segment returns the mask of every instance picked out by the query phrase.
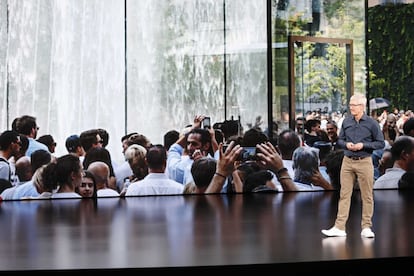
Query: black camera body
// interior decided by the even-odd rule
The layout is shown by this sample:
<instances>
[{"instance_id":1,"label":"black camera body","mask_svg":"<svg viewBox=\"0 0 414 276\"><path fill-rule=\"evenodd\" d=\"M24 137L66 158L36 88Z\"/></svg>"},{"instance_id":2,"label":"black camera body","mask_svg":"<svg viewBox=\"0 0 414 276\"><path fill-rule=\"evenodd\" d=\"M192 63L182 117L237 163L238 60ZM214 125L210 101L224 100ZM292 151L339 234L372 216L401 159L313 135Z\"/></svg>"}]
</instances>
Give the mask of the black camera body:
<instances>
[{"instance_id":1,"label":"black camera body","mask_svg":"<svg viewBox=\"0 0 414 276\"><path fill-rule=\"evenodd\" d=\"M256 147L243 147L243 149L239 155L236 160L239 161L245 162L246 161L252 161L257 160L256 152L257 153ZM227 148L228 145L223 145L223 151L225 152Z\"/></svg>"},{"instance_id":2,"label":"black camera body","mask_svg":"<svg viewBox=\"0 0 414 276\"><path fill-rule=\"evenodd\" d=\"M207 129L211 128L211 118L209 117L205 117L202 122L202 128Z\"/></svg>"},{"instance_id":3,"label":"black camera body","mask_svg":"<svg viewBox=\"0 0 414 276\"><path fill-rule=\"evenodd\" d=\"M256 147L243 147L243 149L238 158L239 161L249 161L256 160Z\"/></svg>"}]
</instances>

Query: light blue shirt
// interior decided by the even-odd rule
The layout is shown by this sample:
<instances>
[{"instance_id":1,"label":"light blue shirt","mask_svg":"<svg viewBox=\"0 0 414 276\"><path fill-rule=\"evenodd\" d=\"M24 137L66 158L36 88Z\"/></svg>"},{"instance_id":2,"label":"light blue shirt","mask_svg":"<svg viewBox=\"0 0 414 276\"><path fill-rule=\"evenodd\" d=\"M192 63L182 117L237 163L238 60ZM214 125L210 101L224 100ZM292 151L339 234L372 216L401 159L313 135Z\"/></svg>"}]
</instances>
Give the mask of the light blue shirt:
<instances>
[{"instance_id":1,"label":"light blue shirt","mask_svg":"<svg viewBox=\"0 0 414 276\"><path fill-rule=\"evenodd\" d=\"M191 176L191 167L193 160L186 155L183 156L184 148L178 144L173 144L170 148L168 152L167 163L167 173L170 179L172 179L182 184L185 184L185 175L187 179L189 173Z\"/></svg>"},{"instance_id":2,"label":"light blue shirt","mask_svg":"<svg viewBox=\"0 0 414 276\"><path fill-rule=\"evenodd\" d=\"M35 186L32 180L30 180L26 182L17 186L13 194L12 199L17 200L22 199L22 197L38 197L39 195Z\"/></svg>"},{"instance_id":3,"label":"light blue shirt","mask_svg":"<svg viewBox=\"0 0 414 276\"><path fill-rule=\"evenodd\" d=\"M193 182L193 178L191 172L191 167L194 161L193 159L186 155L183 155L184 149L181 145L174 143L170 148L168 152L166 172L169 178L184 185ZM226 193L228 183L227 178L222 189L222 193ZM217 150L214 154L214 159L219 160L219 151ZM209 157L213 158L210 154Z\"/></svg>"},{"instance_id":4,"label":"light blue shirt","mask_svg":"<svg viewBox=\"0 0 414 276\"><path fill-rule=\"evenodd\" d=\"M28 149L26 151L26 156L28 156L30 157L33 152L40 149L47 150L45 151L49 152L49 150L47 146L39 142L32 138L28 137L29 143Z\"/></svg>"}]
</instances>

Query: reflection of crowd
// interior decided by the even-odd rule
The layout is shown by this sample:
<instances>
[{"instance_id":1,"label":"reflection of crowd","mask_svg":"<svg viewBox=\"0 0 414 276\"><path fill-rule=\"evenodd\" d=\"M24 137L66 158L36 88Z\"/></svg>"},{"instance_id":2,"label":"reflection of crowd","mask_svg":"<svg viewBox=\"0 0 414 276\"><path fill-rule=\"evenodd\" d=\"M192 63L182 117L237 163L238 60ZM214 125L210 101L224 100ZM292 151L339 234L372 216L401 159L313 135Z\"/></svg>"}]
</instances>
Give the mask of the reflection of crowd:
<instances>
[{"instance_id":1,"label":"reflection of crowd","mask_svg":"<svg viewBox=\"0 0 414 276\"><path fill-rule=\"evenodd\" d=\"M245 131L239 128L240 124L237 120L233 127L216 124L206 129L202 127L203 115L197 115L190 124L183 123L184 129L166 131L163 145L153 145L144 134L133 132L120 138L120 144L125 157L124 162L114 162L106 146L109 140L109 133L103 129L89 129L77 134L68 135L65 145L68 154L56 157L55 149L56 143L50 134L38 137L39 127L34 116L26 115L16 118L12 124L12 129L3 131L0 137L0 162L1 196L3 200L65 197L102 196L118 197L142 195L209 193L274 192L290 191L339 190L341 182L339 172L344 155L344 149L340 147L338 140L344 118L349 115L336 113L328 114L315 111L296 117L296 129L280 128L274 121L271 138L266 130L262 130L260 124L255 124ZM398 183L403 174L413 171L412 138L407 138L414 136L414 116L412 111L398 111L388 112L384 110L381 114L371 113L371 117L375 118L381 127L386 143L385 148L372 151L372 157L374 168L374 189L399 188ZM358 190L358 180L354 187Z\"/></svg>"}]
</instances>

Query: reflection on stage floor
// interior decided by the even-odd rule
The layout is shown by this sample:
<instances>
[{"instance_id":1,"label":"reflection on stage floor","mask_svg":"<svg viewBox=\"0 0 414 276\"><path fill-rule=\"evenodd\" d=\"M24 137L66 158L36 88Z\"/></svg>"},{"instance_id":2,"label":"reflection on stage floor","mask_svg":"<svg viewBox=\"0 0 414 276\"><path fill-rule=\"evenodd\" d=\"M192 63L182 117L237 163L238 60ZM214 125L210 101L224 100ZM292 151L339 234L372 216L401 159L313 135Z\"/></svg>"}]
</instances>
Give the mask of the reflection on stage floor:
<instances>
[{"instance_id":1,"label":"reflection on stage floor","mask_svg":"<svg viewBox=\"0 0 414 276\"><path fill-rule=\"evenodd\" d=\"M127 270L152 269L252 269L275 267L286 267L293 273L310 269L321 272L332 266L335 271L329 270L329 274L338 275L337 268L342 267L343 275L352 275L368 266L378 270L386 263L411 261L414 254L414 221L411 217L414 211L414 193L409 191L383 190L374 192L375 210L373 221L374 239L360 238L361 203L359 191L354 191L346 238L324 238L320 230L332 226L336 213L338 196L336 192L291 192L272 194L158 196L118 198L45 200L17 201L1 201L0 219L1 227L0 268L2 272L43 270L47 271L117 269Z\"/></svg>"}]
</instances>

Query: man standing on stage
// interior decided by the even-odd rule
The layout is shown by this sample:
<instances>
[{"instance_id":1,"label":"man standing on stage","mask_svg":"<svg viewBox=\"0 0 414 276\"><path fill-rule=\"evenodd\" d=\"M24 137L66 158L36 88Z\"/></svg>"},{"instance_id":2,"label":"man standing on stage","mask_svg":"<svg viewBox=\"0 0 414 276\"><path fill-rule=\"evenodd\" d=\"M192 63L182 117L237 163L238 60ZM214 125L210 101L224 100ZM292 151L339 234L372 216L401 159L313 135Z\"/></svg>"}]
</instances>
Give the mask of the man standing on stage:
<instances>
[{"instance_id":1,"label":"man standing on stage","mask_svg":"<svg viewBox=\"0 0 414 276\"><path fill-rule=\"evenodd\" d=\"M362 229L361 236L372 239L375 235L371 228L374 209L373 189L374 179L374 170L372 158L372 152L377 149L381 149L385 147L384 137L379 125L379 123L365 113L367 98L361 94L356 94L350 97L349 109L350 113L343 121L337 144L346 151L344 151L345 156L342 163L340 175L341 185L337 216L333 228L321 230L323 234L330 237L339 236L346 236L346 223L348 219L350 209L351 197L356 182L361 193L362 205L362 216L361 225Z\"/></svg>"}]
</instances>

